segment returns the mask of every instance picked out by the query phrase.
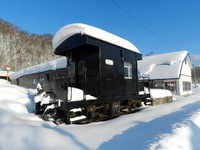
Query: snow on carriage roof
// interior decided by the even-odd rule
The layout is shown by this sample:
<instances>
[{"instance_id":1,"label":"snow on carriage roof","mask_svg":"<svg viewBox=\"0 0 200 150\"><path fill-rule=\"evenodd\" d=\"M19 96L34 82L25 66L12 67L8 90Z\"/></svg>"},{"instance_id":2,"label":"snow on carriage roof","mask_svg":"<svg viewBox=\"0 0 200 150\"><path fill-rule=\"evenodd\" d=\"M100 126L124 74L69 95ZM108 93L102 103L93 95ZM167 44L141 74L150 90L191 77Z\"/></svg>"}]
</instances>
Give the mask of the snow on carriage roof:
<instances>
[{"instance_id":1,"label":"snow on carriage roof","mask_svg":"<svg viewBox=\"0 0 200 150\"><path fill-rule=\"evenodd\" d=\"M10 74L10 76L9 76L11 80L13 80L25 75L41 72L45 71L54 70L62 68L65 68L67 64L66 57L62 58L61 58L51 61L41 64L33 66L26 68L14 73Z\"/></svg>"},{"instance_id":2,"label":"snow on carriage roof","mask_svg":"<svg viewBox=\"0 0 200 150\"><path fill-rule=\"evenodd\" d=\"M74 24L70 24L63 27L56 33L53 39L53 48L55 49L63 42L70 37L76 34L85 34L103 41L116 45L120 47L122 47L135 52L138 53L140 53L140 51L130 42L120 37L103 30L95 27L84 24L78 23Z\"/></svg>"},{"instance_id":3,"label":"snow on carriage roof","mask_svg":"<svg viewBox=\"0 0 200 150\"><path fill-rule=\"evenodd\" d=\"M188 52L186 51L180 51L176 52L164 54L144 57L143 56L143 60L139 61L138 64L138 68L140 75L149 75L150 77L150 79L176 79L180 77L180 73L182 68L182 65L188 54Z\"/></svg>"}]
</instances>

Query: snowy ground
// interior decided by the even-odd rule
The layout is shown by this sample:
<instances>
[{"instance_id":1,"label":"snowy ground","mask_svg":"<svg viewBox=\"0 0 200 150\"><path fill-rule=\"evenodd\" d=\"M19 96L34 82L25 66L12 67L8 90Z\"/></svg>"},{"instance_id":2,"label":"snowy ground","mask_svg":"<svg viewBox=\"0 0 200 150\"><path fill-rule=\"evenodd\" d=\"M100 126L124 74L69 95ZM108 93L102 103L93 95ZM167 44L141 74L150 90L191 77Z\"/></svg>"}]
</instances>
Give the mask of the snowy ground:
<instances>
[{"instance_id":1,"label":"snowy ground","mask_svg":"<svg viewBox=\"0 0 200 150\"><path fill-rule=\"evenodd\" d=\"M194 94L187 97L177 97L174 102L157 106L142 108L139 112L119 117L108 121L88 124L84 125L66 125L58 126L50 122L43 121L32 113L33 111L33 102L32 104L33 96L30 90L10 84L4 80L0 80L0 149L5 150L53 150L57 149L62 150L91 150L95 149L106 150L113 149L118 150L143 150L147 149L152 150L176 150L180 149L191 150L200 150L200 93L199 95L200 88L194 89Z\"/></svg>"}]
</instances>

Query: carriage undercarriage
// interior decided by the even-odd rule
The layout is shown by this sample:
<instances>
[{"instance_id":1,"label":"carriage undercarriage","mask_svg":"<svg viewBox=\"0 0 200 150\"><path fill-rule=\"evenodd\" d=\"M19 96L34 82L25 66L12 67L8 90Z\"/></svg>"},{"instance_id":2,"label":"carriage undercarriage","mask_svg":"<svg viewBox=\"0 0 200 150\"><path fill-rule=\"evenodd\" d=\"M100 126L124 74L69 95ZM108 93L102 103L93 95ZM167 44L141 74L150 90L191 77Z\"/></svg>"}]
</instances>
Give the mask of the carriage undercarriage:
<instances>
[{"instance_id":1,"label":"carriage undercarriage","mask_svg":"<svg viewBox=\"0 0 200 150\"><path fill-rule=\"evenodd\" d=\"M142 97L144 98L138 97L137 99L127 100L115 100L115 98L112 98L112 100L91 100L75 102L66 102L62 100L56 99L52 93L44 92L35 97L35 114L38 115L45 120L51 121L57 124L61 124L65 123L66 124L77 123L79 124L92 122L97 121L107 120L118 116L131 113L137 111L142 106L142 102L143 102L147 103L148 99L147 97Z\"/></svg>"}]
</instances>

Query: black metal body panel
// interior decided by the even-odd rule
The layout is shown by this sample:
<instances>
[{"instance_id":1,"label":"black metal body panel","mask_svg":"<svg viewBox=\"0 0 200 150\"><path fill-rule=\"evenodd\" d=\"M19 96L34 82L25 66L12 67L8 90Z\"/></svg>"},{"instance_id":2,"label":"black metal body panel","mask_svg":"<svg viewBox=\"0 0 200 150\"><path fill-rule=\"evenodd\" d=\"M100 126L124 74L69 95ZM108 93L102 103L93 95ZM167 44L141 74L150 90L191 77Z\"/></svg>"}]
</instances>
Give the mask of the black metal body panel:
<instances>
[{"instance_id":1,"label":"black metal body panel","mask_svg":"<svg viewBox=\"0 0 200 150\"><path fill-rule=\"evenodd\" d=\"M88 94L98 98L114 97L130 95L138 95L138 87L137 64L137 60L141 58L141 54L139 54L129 50L113 45L86 35L77 34L66 40L55 50L55 54L66 56L71 59L77 66L80 61L84 61L87 69L86 74L86 79L84 79L83 75L76 73L76 84L70 85L84 90L85 94ZM128 62L132 64L132 79L124 79L124 62ZM106 64L105 60L112 60L113 65ZM78 72L77 67L76 68L76 72Z\"/></svg>"},{"instance_id":2,"label":"black metal body panel","mask_svg":"<svg viewBox=\"0 0 200 150\"><path fill-rule=\"evenodd\" d=\"M61 55L66 56L65 53L66 55L66 51L77 48L84 45L88 43L87 40L87 35L85 35L77 34L73 36L68 39L67 39L63 42L55 49L54 53L57 55Z\"/></svg>"},{"instance_id":3,"label":"black metal body panel","mask_svg":"<svg viewBox=\"0 0 200 150\"><path fill-rule=\"evenodd\" d=\"M93 105L97 105L101 104L114 102L119 101L134 100L142 102L146 98L150 96L149 94L145 95L141 95L143 96L138 95L130 96L113 97L109 97L101 99L92 100L76 101L71 101L65 102L62 104L62 108L64 109L68 108L70 109L78 107L84 107Z\"/></svg>"}]
</instances>

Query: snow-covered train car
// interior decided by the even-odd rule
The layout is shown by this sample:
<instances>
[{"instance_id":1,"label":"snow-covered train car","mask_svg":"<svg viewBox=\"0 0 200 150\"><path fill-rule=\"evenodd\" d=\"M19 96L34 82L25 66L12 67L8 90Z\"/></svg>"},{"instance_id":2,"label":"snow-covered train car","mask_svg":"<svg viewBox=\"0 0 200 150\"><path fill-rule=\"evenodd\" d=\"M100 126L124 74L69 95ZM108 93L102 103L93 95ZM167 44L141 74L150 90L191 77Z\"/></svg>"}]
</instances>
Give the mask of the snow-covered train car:
<instances>
[{"instance_id":1,"label":"snow-covered train car","mask_svg":"<svg viewBox=\"0 0 200 150\"><path fill-rule=\"evenodd\" d=\"M19 85L30 87L38 85L38 95L36 98L36 113L44 114L51 111L54 120L58 119L63 121L69 123L75 118L83 116L87 119L91 119L103 117L111 117L119 115L126 109L130 111L140 106L141 102L145 100L150 95L146 94L139 95L139 89L137 61L143 58L140 52L133 44L126 40L98 28L83 24L70 24L60 29L53 38L53 46L57 55L65 56L66 59L63 58L58 61L45 63L41 66L36 66L41 69L34 67L22 72L26 74L15 76Z\"/></svg>"}]
</instances>

